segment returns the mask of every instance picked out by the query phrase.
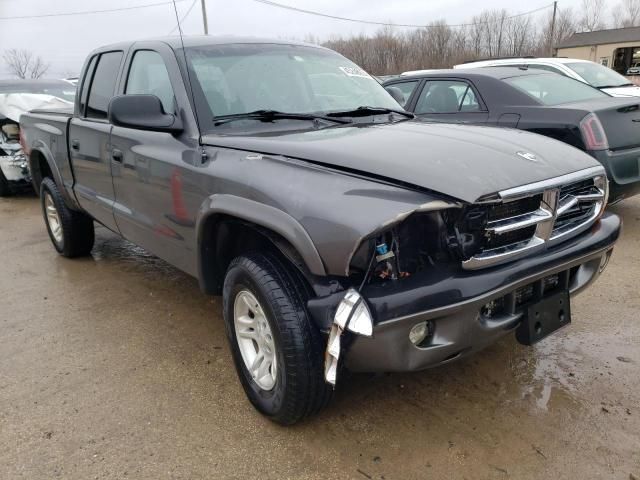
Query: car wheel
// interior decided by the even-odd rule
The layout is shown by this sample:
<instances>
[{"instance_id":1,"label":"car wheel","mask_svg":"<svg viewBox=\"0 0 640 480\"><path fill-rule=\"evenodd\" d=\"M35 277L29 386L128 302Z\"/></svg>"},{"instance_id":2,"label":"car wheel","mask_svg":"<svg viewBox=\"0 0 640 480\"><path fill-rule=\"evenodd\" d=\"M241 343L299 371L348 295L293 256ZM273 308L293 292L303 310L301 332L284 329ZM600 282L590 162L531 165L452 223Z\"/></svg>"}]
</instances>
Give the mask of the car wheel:
<instances>
[{"instance_id":1,"label":"car wheel","mask_svg":"<svg viewBox=\"0 0 640 480\"><path fill-rule=\"evenodd\" d=\"M93 220L84 213L72 210L67 207L55 182L49 178L45 178L42 182L40 190L40 199L45 222L49 236L55 248L61 255L71 258L89 254L94 245L94 229Z\"/></svg>"},{"instance_id":2,"label":"car wheel","mask_svg":"<svg viewBox=\"0 0 640 480\"><path fill-rule=\"evenodd\" d=\"M289 425L317 412L327 404L332 394L332 389L323 381L323 338L306 311L307 288L299 273L274 254L255 253L234 259L227 271L223 289L223 306L225 325L239 379L249 399L256 409L279 424Z\"/></svg>"},{"instance_id":3,"label":"car wheel","mask_svg":"<svg viewBox=\"0 0 640 480\"><path fill-rule=\"evenodd\" d=\"M1 169L0 170L0 197L6 197L11 195L11 190L8 182Z\"/></svg>"}]
</instances>

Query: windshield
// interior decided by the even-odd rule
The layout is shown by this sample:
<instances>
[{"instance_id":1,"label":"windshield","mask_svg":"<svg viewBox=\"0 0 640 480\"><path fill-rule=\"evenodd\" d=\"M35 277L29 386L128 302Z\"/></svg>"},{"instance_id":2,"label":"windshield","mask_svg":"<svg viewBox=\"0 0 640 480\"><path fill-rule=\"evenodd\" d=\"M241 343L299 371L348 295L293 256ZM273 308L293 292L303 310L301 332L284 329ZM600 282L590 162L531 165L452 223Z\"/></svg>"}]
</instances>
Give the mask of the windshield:
<instances>
[{"instance_id":1,"label":"windshield","mask_svg":"<svg viewBox=\"0 0 640 480\"><path fill-rule=\"evenodd\" d=\"M541 103L545 105L554 105L609 97L608 95L594 88L579 81L555 74L544 74L540 75L527 75L509 78L505 79L504 81L525 93Z\"/></svg>"},{"instance_id":2,"label":"windshield","mask_svg":"<svg viewBox=\"0 0 640 480\"><path fill-rule=\"evenodd\" d=\"M352 62L332 51L310 46L272 44L230 44L204 47L187 48L187 56L194 84L194 94L203 101L196 101L202 127L213 127L214 117L245 114L250 112L269 110L281 112L322 115L328 113L355 109L361 106L395 109L399 106L378 82Z\"/></svg>"},{"instance_id":3,"label":"windshield","mask_svg":"<svg viewBox=\"0 0 640 480\"><path fill-rule=\"evenodd\" d=\"M590 62L577 62L564 64L579 75L588 83L596 88L621 86L630 84L629 80L611 69L602 65Z\"/></svg>"},{"instance_id":4,"label":"windshield","mask_svg":"<svg viewBox=\"0 0 640 480\"><path fill-rule=\"evenodd\" d=\"M65 81L55 82L40 82L24 81L24 83L20 82L12 83L8 85L2 85L0 82L0 94L14 94L19 93L42 94L51 95L68 101L73 102L75 98L76 87L70 83Z\"/></svg>"}]
</instances>

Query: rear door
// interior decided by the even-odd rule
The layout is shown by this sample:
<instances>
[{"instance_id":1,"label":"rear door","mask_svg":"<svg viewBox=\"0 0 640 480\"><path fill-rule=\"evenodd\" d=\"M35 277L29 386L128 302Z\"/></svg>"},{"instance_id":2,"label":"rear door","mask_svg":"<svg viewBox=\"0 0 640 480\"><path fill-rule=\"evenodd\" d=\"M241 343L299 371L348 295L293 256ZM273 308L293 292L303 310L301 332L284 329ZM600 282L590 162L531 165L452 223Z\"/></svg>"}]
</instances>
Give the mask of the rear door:
<instances>
[{"instance_id":1,"label":"rear door","mask_svg":"<svg viewBox=\"0 0 640 480\"><path fill-rule=\"evenodd\" d=\"M107 121L107 111L109 102L114 94L123 55L123 51L112 51L97 54L91 59L82 82L78 115L71 120L69 132L69 150L75 178L74 191L80 205L95 219L110 229L118 231L113 214L114 193L111 170L110 149L109 145L111 126Z\"/></svg>"},{"instance_id":2,"label":"rear door","mask_svg":"<svg viewBox=\"0 0 640 480\"><path fill-rule=\"evenodd\" d=\"M428 79L423 85L419 93L412 98L408 110L412 111L420 118L436 121L446 122L482 124L488 122L489 112L477 91L471 83L461 79Z\"/></svg>"},{"instance_id":3,"label":"rear door","mask_svg":"<svg viewBox=\"0 0 640 480\"><path fill-rule=\"evenodd\" d=\"M199 170L201 158L198 152L198 138L190 136L187 130L180 134L174 134L114 126L111 135L111 157L115 195L114 213L119 230L124 237L185 271L195 274L195 253L187 251L196 246L195 227L196 213L204 197L199 184L201 179ZM153 43L148 49L135 46L131 51L125 64L123 77L118 90L121 94L152 94L159 98L166 113L179 115L178 104L188 106L187 96L173 51L169 47ZM183 120L188 112L183 112Z\"/></svg>"}]
</instances>

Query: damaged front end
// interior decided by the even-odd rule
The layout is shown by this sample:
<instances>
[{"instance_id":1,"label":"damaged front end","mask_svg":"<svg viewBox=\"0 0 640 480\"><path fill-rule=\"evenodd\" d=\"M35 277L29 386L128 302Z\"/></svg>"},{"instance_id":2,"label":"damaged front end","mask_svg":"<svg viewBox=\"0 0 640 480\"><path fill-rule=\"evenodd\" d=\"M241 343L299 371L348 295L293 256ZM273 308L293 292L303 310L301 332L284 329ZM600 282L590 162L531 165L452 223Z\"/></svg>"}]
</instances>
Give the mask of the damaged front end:
<instances>
[{"instance_id":1,"label":"damaged front end","mask_svg":"<svg viewBox=\"0 0 640 480\"><path fill-rule=\"evenodd\" d=\"M574 294L589 285L601 272L620 230L620 223L616 216L603 214L607 196L607 181L600 167L504 191L470 204L436 201L394 218L361 239L349 261L348 275L341 283L344 288L325 298L309 300L309 310L316 321L329 335L325 358L325 380L335 386L339 366L343 364L355 371L400 371L421 369L440 364L482 348L520 325L528 307L543 301L550 296Z\"/></svg>"},{"instance_id":2,"label":"damaged front end","mask_svg":"<svg viewBox=\"0 0 640 480\"><path fill-rule=\"evenodd\" d=\"M462 212L462 205L457 203L438 201L418 207L415 211L395 217L396 223L388 222L374 233L364 238L354 253L349 263L348 278L350 286L347 290L332 296L332 301L314 300L310 301L310 310L315 313L324 305L338 302L335 307L326 309L332 316L325 356L325 380L335 386L340 363L354 336L372 337L376 321L362 292L372 285L395 285L427 271L437 264L441 266L450 265L454 258L459 260L460 256L457 247L459 240L455 241L451 240L451 233L455 231L451 219L459 216L453 212ZM443 209L434 211L430 210L437 207Z\"/></svg>"}]
</instances>

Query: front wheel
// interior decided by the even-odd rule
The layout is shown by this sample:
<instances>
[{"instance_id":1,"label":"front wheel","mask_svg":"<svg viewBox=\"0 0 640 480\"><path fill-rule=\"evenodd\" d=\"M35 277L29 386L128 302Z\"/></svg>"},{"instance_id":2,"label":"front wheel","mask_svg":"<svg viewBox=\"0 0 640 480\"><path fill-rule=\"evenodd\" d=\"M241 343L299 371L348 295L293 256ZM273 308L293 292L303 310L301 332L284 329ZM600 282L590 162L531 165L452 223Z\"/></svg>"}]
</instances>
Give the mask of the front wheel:
<instances>
[{"instance_id":1,"label":"front wheel","mask_svg":"<svg viewBox=\"0 0 640 480\"><path fill-rule=\"evenodd\" d=\"M40 190L41 205L45 222L49 236L53 245L60 254L69 258L88 255L94 245L94 229L93 220L84 213L72 210L67 207L57 186L51 178L45 178L42 182Z\"/></svg>"},{"instance_id":2,"label":"front wheel","mask_svg":"<svg viewBox=\"0 0 640 480\"><path fill-rule=\"evenodd\" d=\"M276 255L257 253L233 259L226 275L223 290L223 307L226 330L238 376L249 399L256 409L277 423L289 425L317 412L327 404L333 391L323 380L323 341L320 333L312 322L306 310L306 289L299 275Z\"/></svg>"}]
</instances>

